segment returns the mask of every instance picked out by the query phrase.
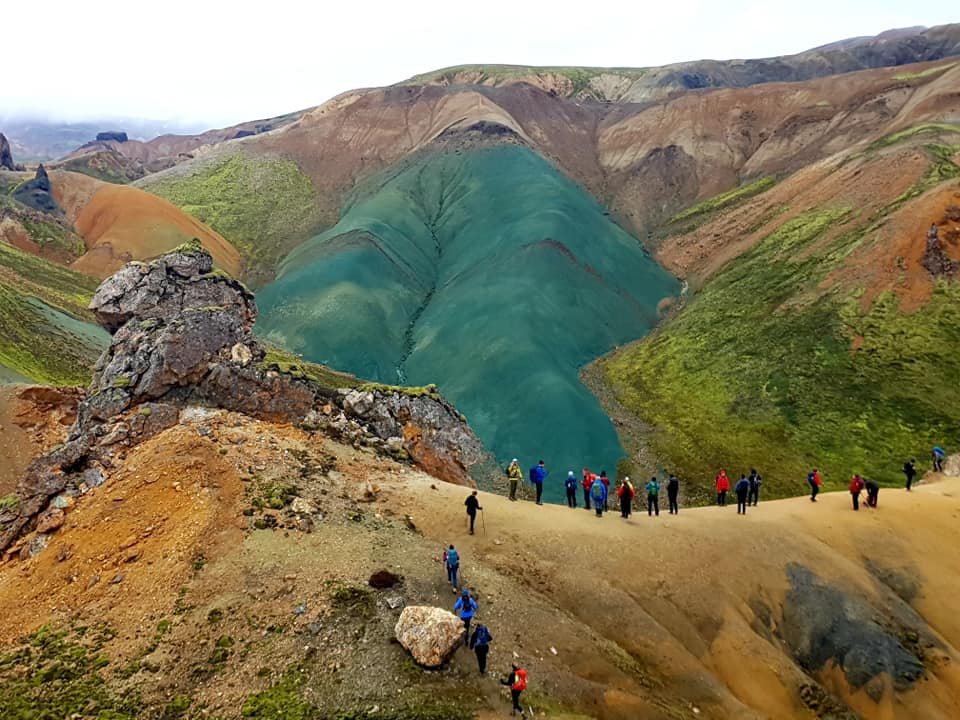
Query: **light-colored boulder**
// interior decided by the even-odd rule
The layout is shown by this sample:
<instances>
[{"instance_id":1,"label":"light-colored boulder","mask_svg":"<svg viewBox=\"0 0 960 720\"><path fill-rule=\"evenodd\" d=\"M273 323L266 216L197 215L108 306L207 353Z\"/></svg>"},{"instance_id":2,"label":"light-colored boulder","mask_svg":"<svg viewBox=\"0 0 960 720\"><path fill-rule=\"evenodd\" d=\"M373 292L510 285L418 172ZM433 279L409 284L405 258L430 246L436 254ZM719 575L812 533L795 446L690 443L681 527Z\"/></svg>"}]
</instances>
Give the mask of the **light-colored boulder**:
<instances>
[{"instance_id":1,"label":"light-colored boulder","mask_svg":"<svg viewBox=\"0 0 960 720\"><path fill-rule=\"evenodd\" d=\"M413 658L419 665L430 668L435 668L444 664L464 641L464 629L463 622L453 614L440 608L425 606L408 606L403 609L395 628L395 635L402 646L410 652Z\"/></svg>"}]
</instances>

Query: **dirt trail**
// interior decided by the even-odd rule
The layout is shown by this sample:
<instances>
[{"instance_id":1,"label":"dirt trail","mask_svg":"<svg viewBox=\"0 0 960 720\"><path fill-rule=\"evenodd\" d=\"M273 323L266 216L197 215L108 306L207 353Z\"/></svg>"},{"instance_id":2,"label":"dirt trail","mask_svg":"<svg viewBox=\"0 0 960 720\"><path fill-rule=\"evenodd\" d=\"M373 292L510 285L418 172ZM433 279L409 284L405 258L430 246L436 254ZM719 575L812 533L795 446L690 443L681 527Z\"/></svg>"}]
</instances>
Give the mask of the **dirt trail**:
<instances>
[{"instance_id":1,"label":"dirt trail","mask_svg":"<svg viewBox=\"0 0 960 720\"><path fill-rule=\"evenodd\" d=\"M954 611L960 585L960 558L951 549L960 538L960 477L922 483L912 492L882 490L879 511L852 512L847 493L824 494L816 505L803 498L766 502L739 518L734 507L682 509L679 516L607 515L480 494L485 516L474 537L467 534L463 503L468 491L371 454L298 429L258 422L233 413L204 412L119 456L106 484L79 499L44 552L32 559L0 565L0 638L5 644L44 623L109 622L119 632L106 651L114 663L129 670L115 686L136 689L156 707L183 693L214 717L235 718L250 693L267 690L294 667L307 673L303 693L320 708L342 710L448 698L482 709L481 719L504 716L509 699L494 677L480 678L472 653L460 652L443 672L416 671L392 637L398 611L385 603L395 593L408 603L452 607L455 596L445 581L439 557L447 543L456 543L462 558L462 575L480 600L479 616L492 629L491 675L504 672L516 656L531 673L527 702L551 718L825 718L840 700L866 719L951 718L960 703L960 627ZM855 624L876 628L870 648L876 655L899 643L923 660L925 679L894 692L890 675L880 672L852 688L840 668L857 666L856 655L822 654L804 663L804 643L830 649L813 629L827 621L828 637L850 629L839 609L850 601ZM296 483L300 498L315 506L309 517L251 507L281 483ZM364 590L369 574L384 567L403 576L401 587L386 591ZM237 643L224 664L208 660L223 635ZM255 523L280 518L278 529L254 529Z\"/></svg>"}]
</instances>

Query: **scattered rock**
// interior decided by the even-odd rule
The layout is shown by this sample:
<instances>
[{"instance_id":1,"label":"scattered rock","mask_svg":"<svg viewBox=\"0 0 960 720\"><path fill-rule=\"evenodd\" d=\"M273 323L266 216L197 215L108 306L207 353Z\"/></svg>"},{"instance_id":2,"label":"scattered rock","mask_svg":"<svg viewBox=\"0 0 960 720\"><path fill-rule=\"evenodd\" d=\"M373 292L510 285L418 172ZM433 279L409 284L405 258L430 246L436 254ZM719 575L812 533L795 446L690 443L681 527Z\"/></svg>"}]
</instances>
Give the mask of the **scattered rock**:
<instances>
[{"instance_id":1,"label":"scattered rock","mask_svg":"<svg viewBox=\"0 0 960 720\"><path fill-rule=\"evenodd\" d=\"M951 259L946 253L939 237L937 225L933 223L927 233L925 251L921 261L925 269L934 277L951 277L956 273L960 263Z\"/></svg>"},{"instance_id":2,"label":"scattered rock","mask_svg":"<svg viewBox=\"0 0 960 720\"><path fill-rule=\"evenodd\" d=\"M294 514L311 515L318 513L318 507L311 501L305 498L297 497L293 499L290 505L290 509Z\"/></svg>"},{"instance_id":3,"label":"scattered rock","mask_svg":"<svg viewBox=\"0 0 960 720\"><path fill-rule=\"evenodd\" d=\"M464 629L462 621L453 614L443 609L426 606L408 606L403 609L395 627L395 634L397 639L419 665L430 668L441 667L464 641Z\"/></svg>"},{"instance_id":4,"label":"scattered rock","mask_svg":"<svg viewBox=\"0 0 960 720\"><path fill-rule=\"evenodd\" d=\"M398 595L393 596L389 596L385 598L385 603L390 610L395 610L400 608L404 606L405 602L404 598Z\"/></svg>"},{"instance_id":5,"label":"scattered rock","mask_svg":"<svg viewBox=\"0 0 960 720\"><path fill-rule=\"evenodd\" d=\"M121 583L125 580L126 574L125 572L120 572L113 577L110 582L115 585Z\"/></svg>"},{"instance_id":6,"label":"scattered rock","mask_svg":"<svg viewBox=\"0 0 960 720\"><path fill-rule=\"evenodd\" d=\"M58 529L63 525L66 516L62 509L54 507L47 510L38 516L36 529L38 533L48 533Z\"/></svg>"},{"instance_id":7,"label":"scattered rock","mask_svg":"<svg viewBox=\"0 0 960 720\"><path fill-rule=\"evenodd\" d=\"M37 534L28 541L25 547L25 551L29 557L35 557L41 553L47 547L49 540L49 536L44 534Z\"/></svg>"},{"instance_id":8,"label":"scattered rock","mask_svg":"<svg viewBox=\"0 0 960 720\"><path fill-rule=\"evenodd\" d=\"M137 561L142 555L142 549L137 547L133 547L128 549L124 556L124 562L131 563Z\"/></svg>"}]
</instances>

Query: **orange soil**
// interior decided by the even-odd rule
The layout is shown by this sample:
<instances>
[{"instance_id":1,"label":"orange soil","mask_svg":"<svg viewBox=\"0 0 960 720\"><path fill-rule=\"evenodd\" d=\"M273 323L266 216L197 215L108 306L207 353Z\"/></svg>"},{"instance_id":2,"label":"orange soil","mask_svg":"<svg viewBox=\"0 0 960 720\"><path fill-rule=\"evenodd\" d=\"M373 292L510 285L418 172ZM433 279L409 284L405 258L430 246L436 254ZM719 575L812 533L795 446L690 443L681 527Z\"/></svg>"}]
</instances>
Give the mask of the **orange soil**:
<instances>
[{"instance_id":1,"label":"orange soil","mask_svg":"<svg viewBox=\"0 0 960 720\"><path fill-rule=\"evenodd\" d=\"M106 278L131 260L153 258L193 238L199 238L204 247L210 251L217 265L233 275L240 273L240 257L238 251L220 235L166 201L134 187L103 184L79 213L75 223L77 230L86 241L88 252L72 264L72 268L98 278Z\"/></svg>"}]
</instances>

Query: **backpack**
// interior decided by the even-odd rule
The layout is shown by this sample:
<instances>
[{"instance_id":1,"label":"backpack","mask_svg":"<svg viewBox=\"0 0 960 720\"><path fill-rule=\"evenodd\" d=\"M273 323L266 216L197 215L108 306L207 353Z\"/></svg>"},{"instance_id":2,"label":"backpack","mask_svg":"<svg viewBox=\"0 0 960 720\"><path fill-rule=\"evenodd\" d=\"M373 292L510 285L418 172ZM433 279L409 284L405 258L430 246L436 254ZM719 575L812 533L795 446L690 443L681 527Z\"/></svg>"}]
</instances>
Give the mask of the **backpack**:
<instances>
[{"instance_id":1,"label":"backpack","mask_svg":"<svg viewBox=\"0 0 960 720\"><path fill-rule=\"evenodd\" d=\"M577 481L576 477L572 477L568 476L565 482L565 487L568 489L575 489L577 485Z\"/></svg>"},{"instance_id":2,"label":"backpack","mask_svg":"<svg viewBox=\"0 0 960 720\"><path fill-rule=\"evenodd\" d=\"M660 487L658 482L649 482L646 487L648 495L654 496L658 496L659 491Z\"/></svg>"},{"instance_id":3,"label":"backpack","mask_svg":"<svg viewBox=\"0 0 960 720\"><path fill-rule=\"evenodd\" d=\"M602 482L594 481L591 487L591 495L594 500L603 500L603 487Z\"/></svg>"},{"instance_id":4,"label":"backpack","mask_svg":"<svg viewBox=\"0 0 960 720\"><path fill-rule=\"evenodd\" d=\"M515 681L511 689L521 691L525 690L527 686L527 675L526 671L522 669L518 669L515 673Z\"/></svg>"},{"instance_id":5,"label":"backpack","mask_svg":"<svg viewBox=\"0 0 960 720\"><path fill-rule=\"evenodd\" d=\"M478 625L474 638L474 647L488 644L492 641L492 637L485 625Z\"/></svg>"},{"instance_id":6,"label":"backpack","mask_svg":"<svg viewBox=\"0 0 960 720\"><path fill-rule=\"evenodd\" d=\"M458 554L456 550L450 550L445 553L446 564L449 566L454 566L459 564L459 558Z\"/></svg>"}]
</instances>

